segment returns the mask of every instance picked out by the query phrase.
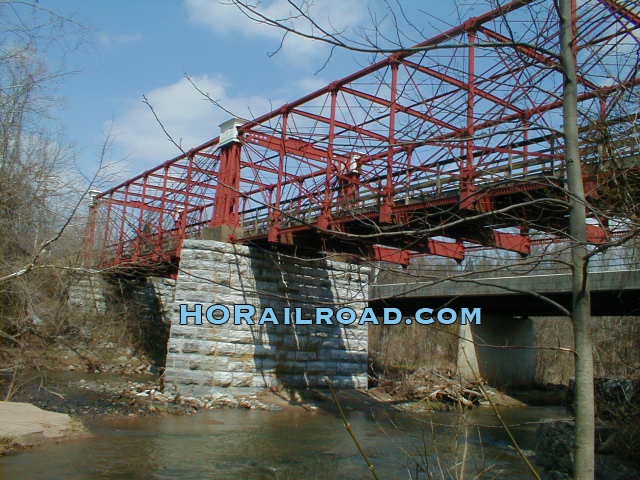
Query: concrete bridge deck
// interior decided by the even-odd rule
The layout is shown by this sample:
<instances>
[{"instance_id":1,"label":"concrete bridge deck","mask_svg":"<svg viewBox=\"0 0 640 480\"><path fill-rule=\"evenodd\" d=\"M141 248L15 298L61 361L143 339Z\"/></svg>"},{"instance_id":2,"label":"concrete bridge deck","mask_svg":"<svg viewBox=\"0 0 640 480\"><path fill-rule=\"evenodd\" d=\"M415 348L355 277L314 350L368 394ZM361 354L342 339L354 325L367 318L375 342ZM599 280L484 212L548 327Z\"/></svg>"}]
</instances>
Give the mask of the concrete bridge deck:
<instances>
[{"instance_id":1,"label":"concrete bridge deck","mask_svg":"<svg viewBox=\"0 0 640 480\"><path fill-rule=\"evenodd\" d=\"M369 294L371 306L380 306L392 302L394 306L412 311L421 306L433 307L445 304L453 308L462 307L479 307L495 313L507 313L526 316L562 314L553 304L539 297L544 296L568 308L571 306L571 276L568 272L522 276L481 277L469 275L460 275L448 280L421 282L405 282L370 285ZM640 315L640 270L636 269L592 272L589 276L591 290L593 315Z\"/></svg>"}]
</instances>

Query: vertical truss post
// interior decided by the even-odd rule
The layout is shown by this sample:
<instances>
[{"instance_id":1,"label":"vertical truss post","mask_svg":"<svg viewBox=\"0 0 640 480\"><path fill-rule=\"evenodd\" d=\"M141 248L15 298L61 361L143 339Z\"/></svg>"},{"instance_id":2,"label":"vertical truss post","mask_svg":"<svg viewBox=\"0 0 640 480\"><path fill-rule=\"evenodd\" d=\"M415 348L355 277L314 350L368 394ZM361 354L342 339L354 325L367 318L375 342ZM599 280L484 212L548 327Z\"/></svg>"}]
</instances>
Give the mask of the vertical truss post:
<instances>
[{"instance_id":1,"label":"vertical truss post","mask_svg":"<svg viewBox=\"0 0 640 480\"><path fill-rule=\"evenodd\" d=\"M550 140L550 144L549 149L550 147L551 160L550 158L551 166L551 176L555 175L556 163L556 140L555 136L551 136Z\"/></svg>"},{"instance_id":2,"label":"vertical truss post","mask_svg":"<svg viewBox=\"0 0 640 480\"><path fill-rule=\"evenodd\" d=\"M333 178L335 174L334 157L335 129L337 101L338 90L334 86L330 93L331 100L327 156L327 168L325 178L325 191L320 215L317 224L320 229L328 229L331 221L331 207L333 202L332 187Z\"/></svg>"},{"instance_id":3,"label":"vertical truss post","mask_svg":"<svg viewBox=\"0 0 640 480\"><path fill-rule=\"evenodd\" d=\"M468 138L466 144L466 158L463 163L460 173L461 177L460 208L465 209L473 209L477 199L472 198L475 192L475 186L474 179L475 175L473 162L475 125L474 111L475 105L475 44L477 36L475 30L472 29L467 31L468 41L468 65L467 100L467 124L466 131Z\"/></svg>"},{"instance_id":4,"label":"vertical truss post","mask_svg":"<svg viewBox=\"0 0 640 480\"><path fill-rule=\"evenodd\" d=\"M107 212L102 243L101 253L99 259L100 264L104 263L105 259L105 252L109 244L110 238L111 224L110 226L111 218L112 203L113 196L113 192L109 193L109 198L107 202Z\"/></svg>"},{"instance_id":5,"label":"vertical truss post","mask_svg":"<svg viewBox=\"0 0 640 480\"><path fill-rule=\"evenodd\" d=\"M169 166L165 166L163 170L163 175L161 195L161 209L159 217L159 228L157 234L158 240L158 244L156 247L157 254L161 254L164 250L164 238L165 226L164 228L165 221L166 199L166 195L169 172Z\"/></svg>"},{"instance_id":6,"label":"vertical truss post","mask_svg":"<svg viewBox=\"0 0 640 480\"><path fill-rule=\"evenodd\" d=\"M128 183L125 187L124 200L122 206L121 219L117 236L118 240L115 260L119 263L122 259L124 247L125 230L125 226L127 209L128 196L130 184Z\"/></svg>"},{"instance_id":7,"label":"vertical truss post","mask_svg":"<svg viewBox=\"0 0 640 480\"><path fill-rule=\"evenodd\" d=\"M239 120L234 118L220 124L221 132L219 144L220 150L220 156L216 194L216 203L212 220L210 226L217 230L216 238L225 241L235 240L240 223L239 211L240 207L240 181L241 159L241 146L237 127L243 123Z\"/></svg>"},{"instance_id":8,"label":"vertical truss post","mask_svg":"<svg viewBox=\"0 0 640 480\"><path fill-rule=\"evenodd\" d=\"M523 164L524 162L523 170L523 174L525 178L528 173L529 148L529 134L530 122L529 117L525 115L523 119L524 132L523 133L524 144L523 149Z\"/></svg>"},{"instance_id":9,"label":"vertical truss post","mask_svg":"<svg viewBox=\"0 0 640 480\"><path fill-rule=\"evenodd\" d=\"M176 247L179 252L182 242L185 238L188 221L190 203L190 199L189 195L192 187L193 169L193 165L194 159L192 154L188 158L187 170L186 187L184 193L183 209L180 218L178 241Z\"/></svg>"},{"instance_id":10,"label":"vertical truss post","mask_svg":"<svg viewBox=\"0 0 640 480\"><path fill-rule=\"evenodd\" d=\"M274 243L279 242L282 218L281 204L282 196L282 184L285 173L286 150L287 146L286 138L287 134L288 118L289 114L286 110L282 115L282 124L281 147L279 154L278 174L276 188L276 194L275 205L269 208L271 219L268 234L268 241Z\"/></svg>"},{"instance_id":11,"label":"vertical truss post","mask_svg":"<svg viewBox=\"0 0 640 480\"><path fill-rule=\"evenodd\" d=\"M412 194L413 192L411 187L413 178L412 172L414 147L412 146L408 148L406 155L407 155L407 166L406 193L405 204L408 204L411 200Z\"/></svg>"},{"instance_id":12,"label":"vertical truss post","mask_svg":"<svg viewBox=\"0 0 640 480\"><path fill-rule=\"evenodd\" d=\"M146 237L146 227L144 224L144 208L147 191L148 176L146 174L142 180L142 194L141 199L139 203L139 210L137 232L134 253L134 257L138 257L143 254L143 247L146 242L145 235Z\"/></svg>"},{"instance_id":13,"label":"vertical truss post","mask_svg":"<svg viewBox=\"0 0 640 480\"><path fill-rule=\"evenodd\" d=\"M602 124L602 128L603 130L598 138L597 148L598 148L598 163L603 164L606 158L607 153L608 131L608 127L606 123L607 107L607 98L605 94L599 98L599 119Z\"/></svg>"},{"instance_id":14,"label":"vertical truss post","mask_svg":"<svg viewBox=\"0 0 640 480\"><path fill-rule=\"evenodd\" d=\"M389 109L389 143L387 157L386 178L384 190L384 199L380 208L379 219L380 223L392 223L392 213L394 189L393 178L394 155L393 151L396 141L395 135L396 127L397 97L398 97L398 61L394 59L390 63L391 71L390 102Z\"/></svg>"}]
</instances>

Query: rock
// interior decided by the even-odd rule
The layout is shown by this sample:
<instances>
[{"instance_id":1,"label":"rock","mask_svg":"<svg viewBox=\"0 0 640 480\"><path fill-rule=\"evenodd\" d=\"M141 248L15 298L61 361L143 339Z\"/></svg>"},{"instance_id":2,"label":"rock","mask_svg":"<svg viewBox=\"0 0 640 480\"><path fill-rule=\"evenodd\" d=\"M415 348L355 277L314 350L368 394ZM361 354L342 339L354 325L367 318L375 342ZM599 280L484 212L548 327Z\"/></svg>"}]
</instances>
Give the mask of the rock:
<instances>
[{"instance_id":1,"label":"rock","mask_svg":"<svg viewBox=\"0 0 640 480\"><path fill-rule=\"evenodd\" d=\"M26 447L32 446L48 440L59 440L67 438L77 438L88 434L80 422L65 414L47 411L27 403L0 401L0 439L6 444L11 444Z\"/></svg>"},{"instance_id":2,"label":"rock","mask_svg":"<svg viewBox=\"0 0 640 480\"><path fill-rule=\"evenodd\" d=\"M640 380L624 378L594 378L594 398L596 409L596 414L599 418L608 419L614 418L622 409L630 405L637 404L640 393ZM569 384L568 399L568 407L573 409L575 380L571 379Z\"/></svg>"},{"instance_id":3,"label":"rock","mask_svg":"<svg viewBox=\"0 0 640 480\"><path fill-rule=\"evenodd\" d=\"M536 463L543 471L545 480L562 480L572 478L573 468L575 427L573 421L550 421L540 425L536 433L536 446L535 459ZM625 480L635 478L640 478L640 472L637 467L613 455L596 455L596 480ZM601 450L599 445L600 439L606 437L607 429L597 425L596 430L596 451Z\"/></svg>"},{"instance_id":4,"label":"rock","mask_svg":"<svg viewBox=\"0 0 640 480\"><path fill-rule=\"evenodd\" d=\"M535 459L537 465L550 474L544 478L564 478L562 474L569 478L573 471L574 428L573 423L568 421L558 421L556 422L546 422L541 424L538 428L536 434L536 452Z\"/></svg>"}]
</instances>

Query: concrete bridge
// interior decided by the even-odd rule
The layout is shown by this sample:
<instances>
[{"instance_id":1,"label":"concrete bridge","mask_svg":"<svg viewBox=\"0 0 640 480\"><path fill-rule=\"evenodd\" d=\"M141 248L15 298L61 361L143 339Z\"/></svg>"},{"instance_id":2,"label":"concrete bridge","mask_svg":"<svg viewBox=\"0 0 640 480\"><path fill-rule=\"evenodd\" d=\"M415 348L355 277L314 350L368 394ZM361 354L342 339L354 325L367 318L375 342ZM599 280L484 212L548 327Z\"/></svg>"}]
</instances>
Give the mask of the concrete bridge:
<instances>
[{"instance_id":1,"label":"concrete bridge","mask_svg":"<svg viewBox=\"0 0 640 480\"><path fill-rule=\"evenodd\" d=\"M556 303L567 309L571 310L571 274L567 273L544 274L519 276L486 276L461 275L449 280L443 279L427 282L400 282L395 284L371 285L369 291L371 303L379 307L388 303L408 311L414 311L421 305L446 305L455 309L465 306L479 307L488 312L518 316L538 316L563 315ZM592 272L589 276L592 301L592 315L597 316L611 315L624 316L640 316L640 264L636 269Z\"/></svg>"},{"instance_id":2,"label":"concrete bridge","mask_svg":"<svg viewBox=\"0 0 640 480\"><path fill-rule=\"evenodd\" d=\"M562 307L571 311L571 273L543 261L534 268L507 260L495 265L473 268L445 269L426 266L419 274L420 281L402 272L391 272L385 278L369 286L369 304L375 309L379 310L388 305L409 313L423 307L436 309L444 305L457 310L462 307L478 307L482 309L482 324L461 325L453 334L459 335L457 364L459 374L471 378L482 377L493 385L530 385L534 383L537 365L536 358L538 349L548 347L540 341L540 325L546 318L562 316L567 323L571 320L562 314ZM592 257L589 275L594 321L594 328L598 328L598 316L626 316L629 321L637 321L640 316L640 269L639 252L635 246L615 248ZM559 249L561 253L555 257L567 261L567 250ZM562 344L570 347L570 339L564 339Z\"/></svg>"}]
</instances>

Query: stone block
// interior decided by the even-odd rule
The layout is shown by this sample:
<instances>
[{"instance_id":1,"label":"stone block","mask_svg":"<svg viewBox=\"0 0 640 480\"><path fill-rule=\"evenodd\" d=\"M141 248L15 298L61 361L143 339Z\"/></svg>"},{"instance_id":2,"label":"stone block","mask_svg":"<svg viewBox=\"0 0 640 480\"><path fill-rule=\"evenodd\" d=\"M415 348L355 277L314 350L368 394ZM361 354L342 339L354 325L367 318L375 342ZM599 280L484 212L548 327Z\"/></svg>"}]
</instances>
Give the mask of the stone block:
<instances>
[{"instance_id":1,"label":"stone block","mask_svg":"<svg viewBox=\"0 0 640 480\"><path fill-rule=\"evenodd\" d=\"M219 372L213 372L211 376L211 385L216 386L224 387L228 387L232 385L233 381L233 374L229 372L217 371Z\"/></svg>"}]
</instances>

